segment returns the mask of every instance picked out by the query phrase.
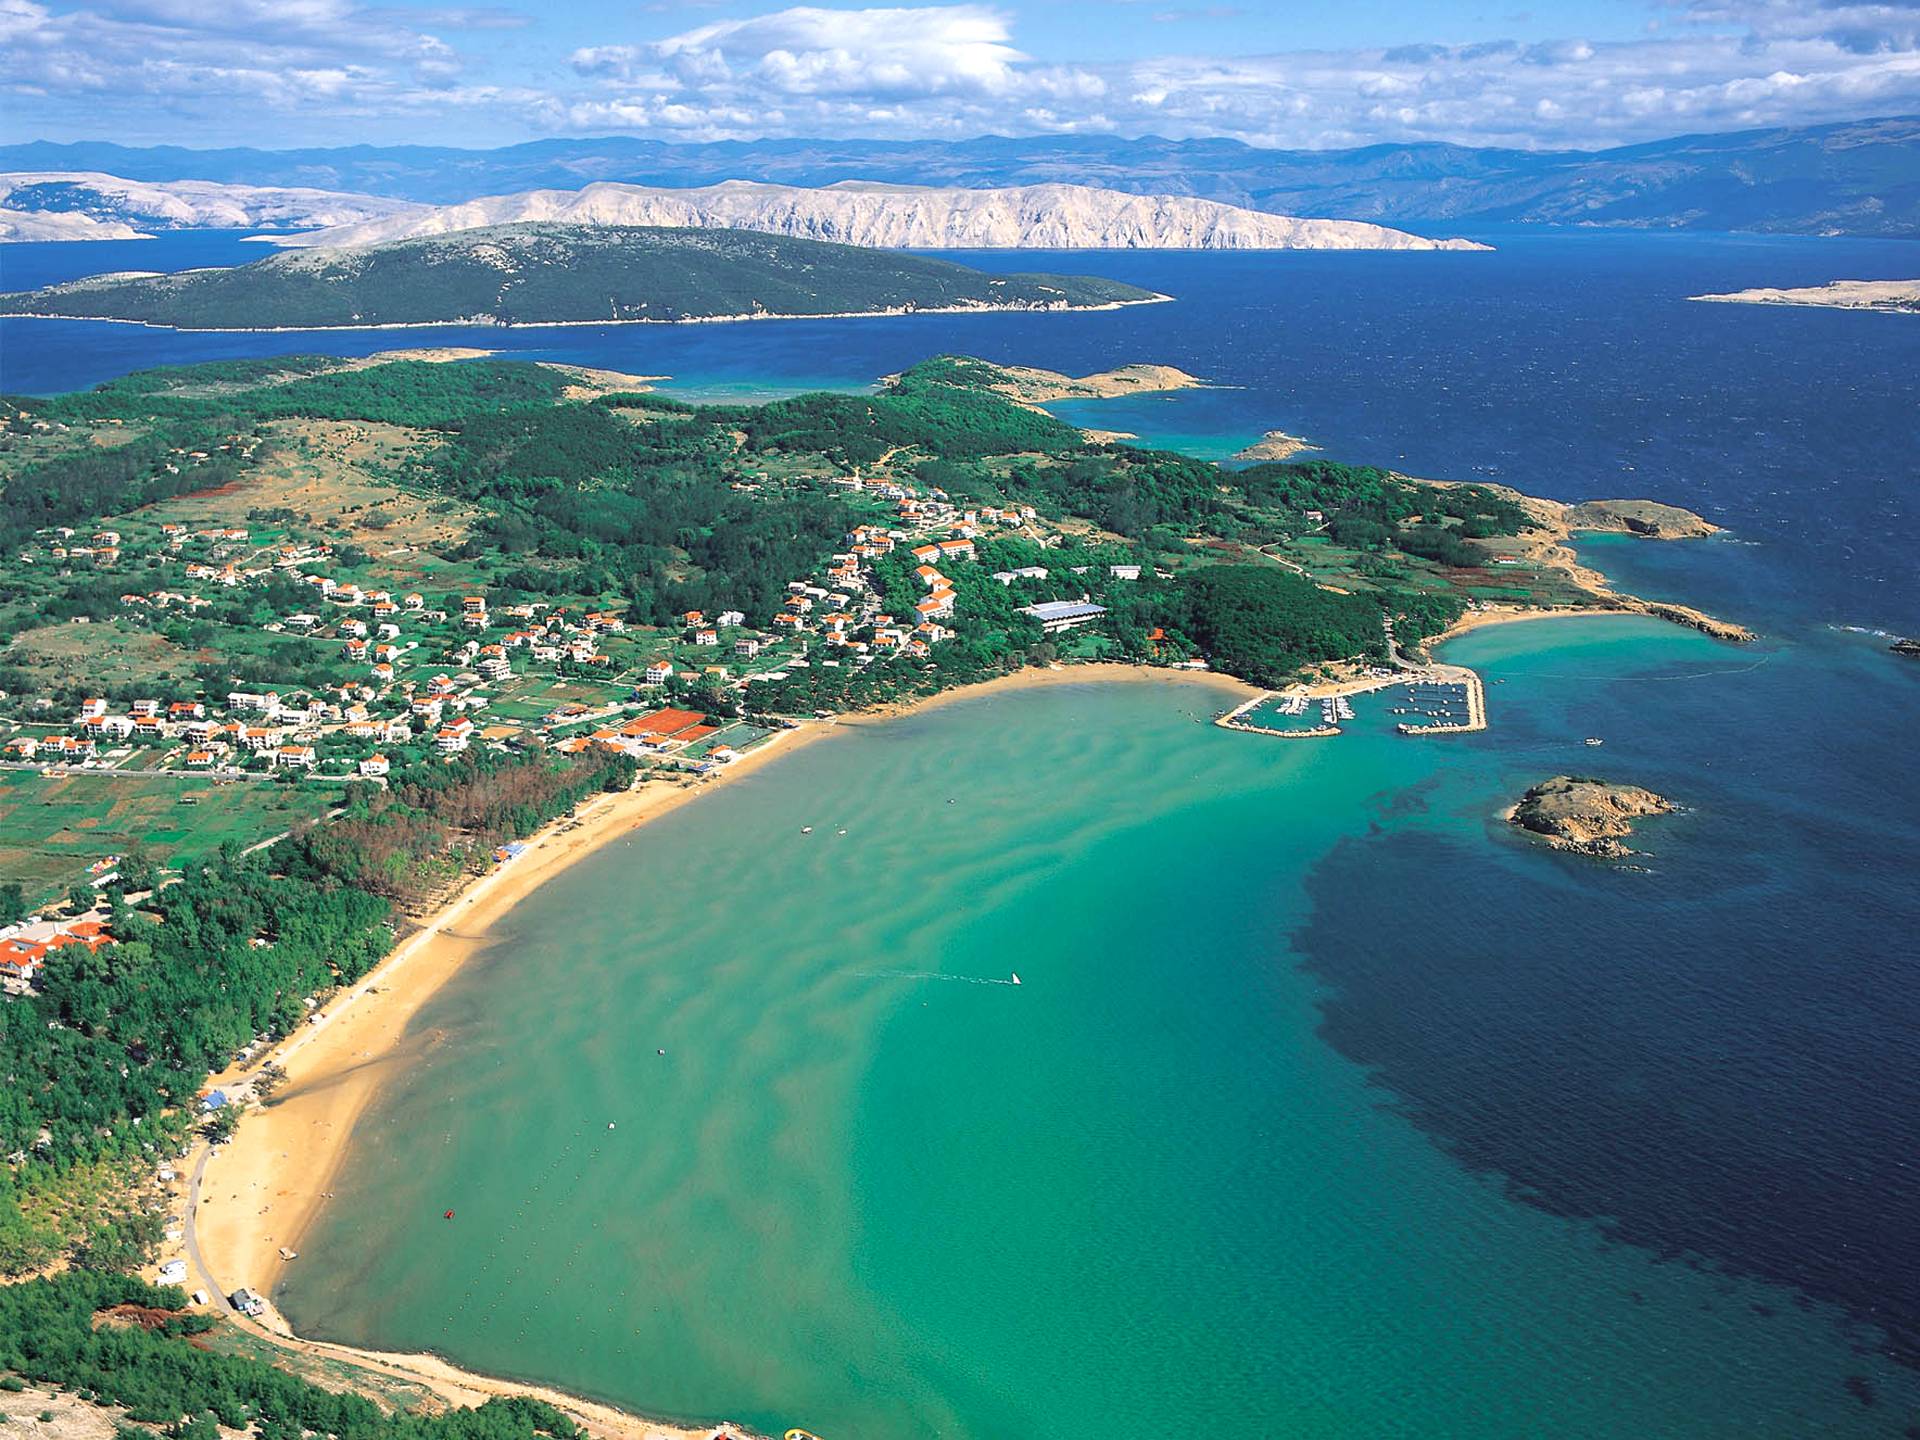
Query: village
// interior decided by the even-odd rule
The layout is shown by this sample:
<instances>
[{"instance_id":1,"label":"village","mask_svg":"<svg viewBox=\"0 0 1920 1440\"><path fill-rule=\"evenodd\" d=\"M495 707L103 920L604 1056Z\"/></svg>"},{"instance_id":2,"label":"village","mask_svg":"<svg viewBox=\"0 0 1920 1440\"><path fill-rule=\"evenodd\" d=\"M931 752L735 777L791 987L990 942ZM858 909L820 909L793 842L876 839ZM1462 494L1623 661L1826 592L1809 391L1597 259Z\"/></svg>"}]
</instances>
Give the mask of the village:
<instances>
[{"instance_id":1,"label":"village","mask_svg":"<svg viewBox=\"0 0 1920 1440\"><path fill-rule=\"evenodd\" d=\"M816 667L857 671L888 658L926 659L952 638L965 575L978 565L976 540L1001 535L1058 546L1032 507L957 506L944 492L889 473L863 478L858 468L824 478L863 514L815 573L793 576L772 613L687 610L670 626L638 624L620 605L492 596L486 577L397 549L376 557L358 543L320 538L312 517L254 510L254 524L196 523L187 504L153 506L93 531L49 526L15 560L47 582L123 581L114 615L76 614L36 635L67 629L81 655L109 636L180 633L182 624L224 653L257 655L256 673L291 658L286 682L215 691L176 676L143 695L102 665L100 689L66 706L45 694L5 696L0 771L70 780L98 777L247 787L272 782L341 794L342 785L384 785L411 766L451 761L473 748L500 752L609 750L666 770L705 776L740 759L785 723L755 706L756 688ZM1048 636L1091 623L1105 612L1084 593L1088 566L1072 566L1079 600L1037 599L1021 608ZM969 582L1058 594L1047 567L1029 565L969 577ZM113 855L95 854L77 880L101 889L114 880ZM874 569L909 565L914 593L910 605ZM1137 580L1138 565L1113 564L1097 581ZM235 434L226 450L249 461L258 442ZM194 468L217 456L187 451L168 463ZM197 805L218 791L182 788L178 802ZM415 586L392 585L393 575L412 573Z\"/></svg>"}]
</instances>

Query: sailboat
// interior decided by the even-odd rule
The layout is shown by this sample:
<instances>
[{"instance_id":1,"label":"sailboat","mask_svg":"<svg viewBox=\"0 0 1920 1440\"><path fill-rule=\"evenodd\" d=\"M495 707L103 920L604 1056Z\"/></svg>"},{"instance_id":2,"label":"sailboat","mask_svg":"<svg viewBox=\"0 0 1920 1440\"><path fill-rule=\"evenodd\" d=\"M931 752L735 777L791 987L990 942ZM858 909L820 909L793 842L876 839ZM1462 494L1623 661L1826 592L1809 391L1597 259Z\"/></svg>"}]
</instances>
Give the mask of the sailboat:
<instances>
[{"instance_id":1,"label":"sailboat","mask_svg":"<svg viewBox=\"0 0 1920 1440\"><path fill-rule=\"evenodd\" d=\"M1011 974L1011 984L1018 987L1022 983L1016 971Z\"/></svg>"}]
</instances>

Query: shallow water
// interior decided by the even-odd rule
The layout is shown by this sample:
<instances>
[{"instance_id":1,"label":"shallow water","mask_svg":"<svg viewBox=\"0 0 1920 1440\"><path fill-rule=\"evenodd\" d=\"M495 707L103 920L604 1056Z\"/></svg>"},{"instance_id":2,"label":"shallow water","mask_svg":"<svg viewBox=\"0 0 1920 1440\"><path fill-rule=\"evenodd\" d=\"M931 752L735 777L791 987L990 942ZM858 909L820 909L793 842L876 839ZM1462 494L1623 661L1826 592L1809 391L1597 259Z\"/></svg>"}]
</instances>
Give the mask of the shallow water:
<instances>
[{"instance_id":1,"label":"shallow water","mask_svg":"<svg viewBox=\"0 0 1920 1440\"><path fill-rule=\"evenodd\" d=\"M1920 786L1908 756L1920 680L1872 631L1920 628L1920 324L1907 317L1686 304L1695 291L1917 273L1920 245L1901 242L1539 235L1501 237L1495 256L972 256L986 266L1096 269L1180 295L1179 304L1085 316L994 316L646 329L201 336L62 322L0 322L0 384L46 391L173 359L458 342L674 377L697 394L861 384L939 349L1082 371L1140 359L1176 364L1234 387L1071 407L1072 418L1222 455L1273 427L1312 437L1333 456L1574 498L1640 493L1697 507L1732 531L1682 546L1595 538L1582 551L1628 588L1698 604L1763 632L1746 650L1638 619L1549 622L1479 631L1447 651L1487 674L1490 732L1405 741L1366 721L1327 743L1229 734L1194 724L1204 691L1073 687L967 702L814 746L666 820L545 887L420 1021L417 1064L371 1114L341 1196L292 1269L283 1302L301 1326L582 1389L641 1408L863 1435L1109 1435L1158 1421L1290 1435L1896 1435L1920 1419L1910 1358L1920 1319L1911 1158L1919 1151ZM1647 827L1640 867L1601 866L1532 849L1496 821L1519 788L1562 769L1649 784L1690 808ZM130 263L77 245L0 251L10 285ZM211 263L226 240L170 236L132 264Z\"/></svg>"},{"instance_id":2,"label":"shallow water","mask_svg":"<svg viewBox=\"0 0 1920 1440\"><path fill-rule=\"evenodd\" d=\"M1601 962L1594 933L1484 899L1503 890L1556 896L1555 916L1690 903L1666 867L1702 846L1703 815L1663 824L1652 875L1575 865L1495 832L1511 774L1565 765L1580 740L1558 722L1577 680L1627 688L1681 672L1736 685L1743 658L1689 633L1635 619L1511 626L1453 647L1498 681L1495 733L1433 742L1360 731L1326 742L1270 740L1199 725L1212 693L1167 687L1065 687L972 701L821 743L652 827L562 876L510 917L510 935L419 1019L436 1042L367 1120L351 1176L289 1276L282 1301L302 1328L331 1338L441 1350L480 1368L564 1383L643 1408L848 1434L1094 1437L1175 1413L1194 1426L1288 1435L1871 1433L1874 1417L1916 1399L1915 1376L1854 1348L1839 1315L1781 1288L1674 1264L1525 1203L1435 1146L1393 1091L1345 1056L1357 994L1341 957L1416 991L1529 953L1562 979L1537 1016L1605 1052L1610 1025L1565 978ZM1514 1057L1477 1017L1478 992L1442 1007L1385 1009L1449 1041L1462 1106L1490 1110L1530 1062L1535 1090L1591 1080L1562 1053ZM1610 743L1635 762L1661 748L1653 708L1633 702L1605 718ZM1429 869L1336 874L1331 866L1402 842L1442 850ZM1474 871L1480 907L1421 928L1407 918ZM1617 951L1651 1004L1694 982ZM1882 1404L1870 1411L1846 1387L1858 1374ZM1289 937L1305 930L1315 942L1303 969Z\"/></svg>"}]
</instances>

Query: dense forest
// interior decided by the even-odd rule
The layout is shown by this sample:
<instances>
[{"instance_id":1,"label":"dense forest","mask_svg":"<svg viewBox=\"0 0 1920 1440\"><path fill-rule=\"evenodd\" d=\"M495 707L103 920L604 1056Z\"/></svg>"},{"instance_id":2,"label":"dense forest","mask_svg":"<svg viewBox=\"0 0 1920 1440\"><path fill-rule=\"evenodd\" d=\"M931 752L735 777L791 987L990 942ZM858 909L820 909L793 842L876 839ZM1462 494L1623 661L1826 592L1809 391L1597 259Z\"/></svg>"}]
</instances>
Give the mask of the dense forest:
<instances>
[{"instance_id":1,"label":"dense forest","mask_svg":"<svg viewBox=\"0 0 1920 1440\"><path fill-rule=\"evenodd\" d=\"M1263 686L1278 687L1294 677L1302 667L1327 658L1362 658L1375 661L1386 659L1380 606L1368 598L1332 593L1284 571L1263 568L1217 566L1184 576L1176 602L1178 615L1187 633L1219 669Z\"/></svg>"}]
</instances>

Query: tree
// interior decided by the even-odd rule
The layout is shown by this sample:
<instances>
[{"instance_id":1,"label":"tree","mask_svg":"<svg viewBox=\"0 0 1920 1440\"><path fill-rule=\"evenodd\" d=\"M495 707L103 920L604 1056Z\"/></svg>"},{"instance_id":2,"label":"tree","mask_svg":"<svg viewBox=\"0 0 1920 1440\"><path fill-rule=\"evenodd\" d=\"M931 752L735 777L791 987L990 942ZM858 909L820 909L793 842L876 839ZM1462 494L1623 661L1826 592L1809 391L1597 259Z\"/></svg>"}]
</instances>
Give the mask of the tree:
<instances>
[{"instance_id":1,"label":"tree","mask_svg":"<svg viewBox=\"0 0 1920 1440\"><path fill-rule=\"evenodd\" d=\"M0 924L11 923L20 919L27 913L27 903L23 886L17 882L7 882L0 885Z\"/></svg>"}]
</instances>

